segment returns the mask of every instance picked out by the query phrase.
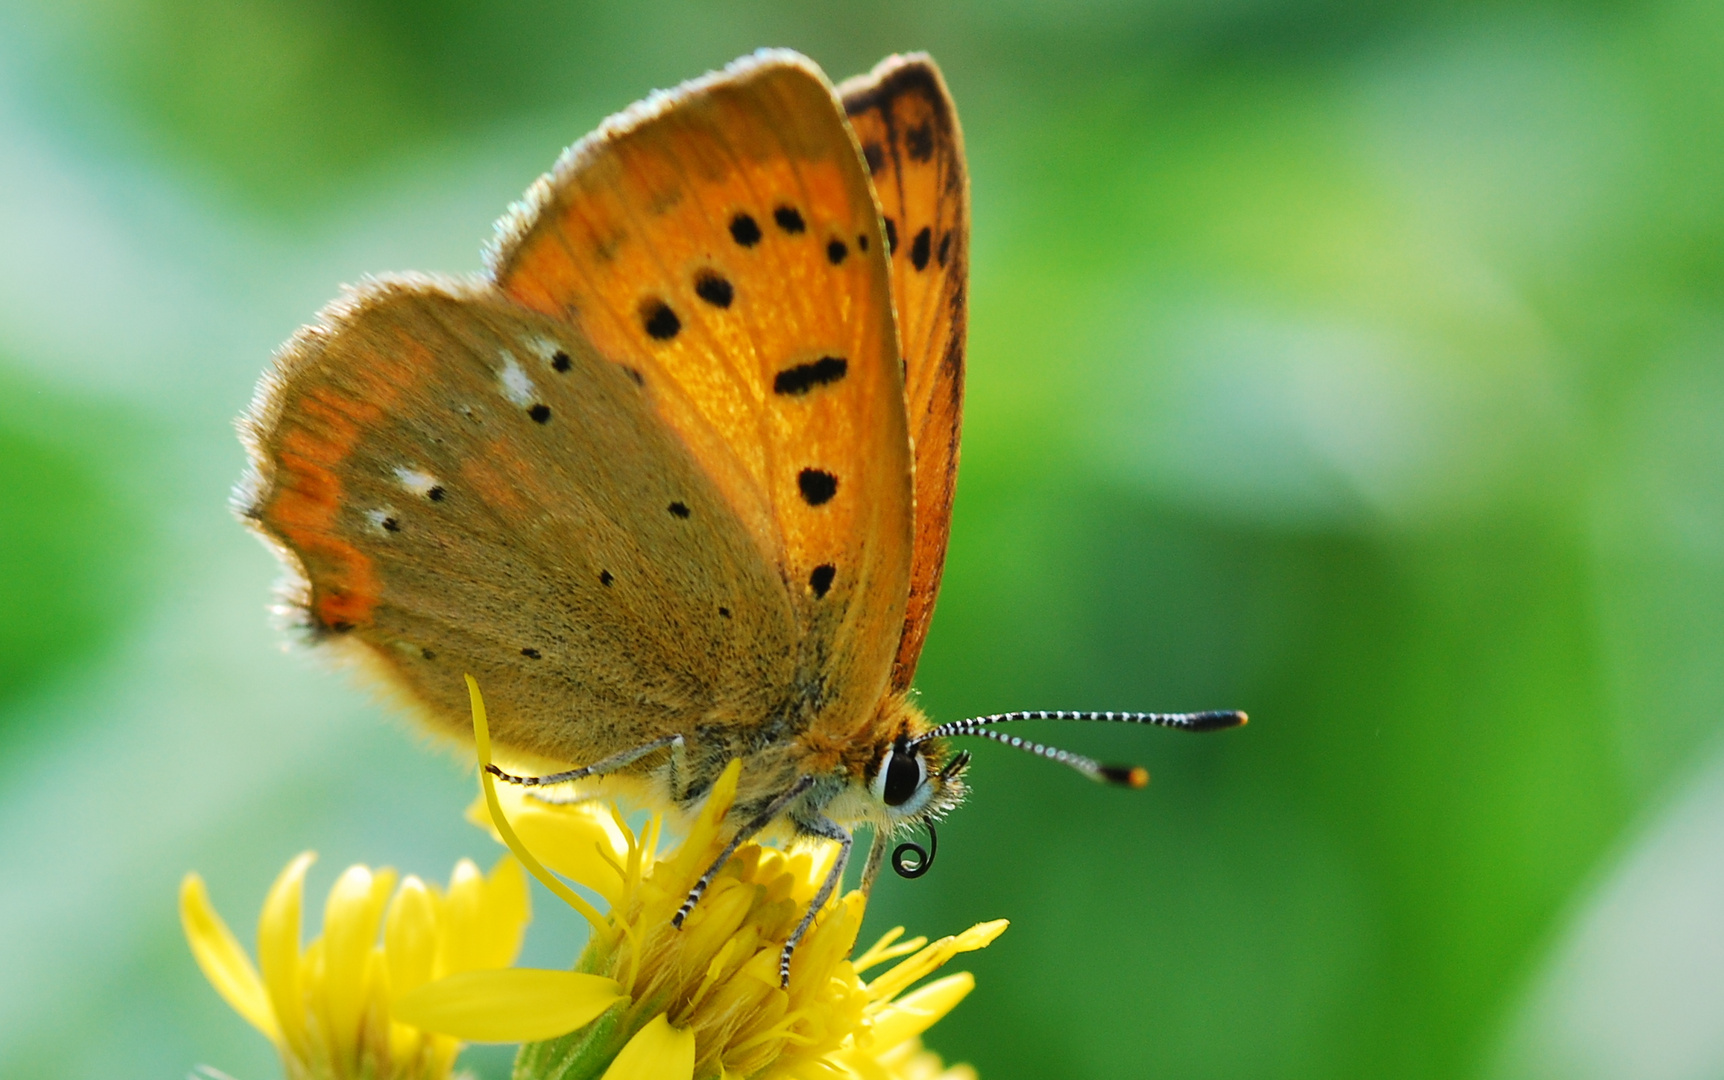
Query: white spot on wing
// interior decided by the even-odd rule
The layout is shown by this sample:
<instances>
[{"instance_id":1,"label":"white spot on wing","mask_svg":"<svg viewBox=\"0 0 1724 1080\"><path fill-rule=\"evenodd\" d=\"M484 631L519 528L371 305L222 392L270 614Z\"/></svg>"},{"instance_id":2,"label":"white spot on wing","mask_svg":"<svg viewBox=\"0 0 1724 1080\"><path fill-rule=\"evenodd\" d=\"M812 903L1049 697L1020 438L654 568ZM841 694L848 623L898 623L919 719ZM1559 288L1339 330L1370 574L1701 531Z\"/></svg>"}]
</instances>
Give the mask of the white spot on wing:
<instances>
[{"instance_id":1,"label":"white spot on wing","mask_svg":"<svg viewBox=\"0 0 1724 1080\"><path fill-rule=\"evenodd\" d=\"M556 342L544 337L534 337L526 342L529 348L545 362L550 363L561 348Z\"/></svg>"},{"instance_id":2,"label":"white spot on wing","mask_svg":"<svg viewBox=\"0 0 1724 1080\"><path fill-rule=\"evenodd\" d=\"M503 365L499 375L500 384L505 397L517 406L524 407L531 405L537 397L534 385L512 353L502 350L501 355Z\"/></svg>"},{"instance_id":3,"label":"white spot on wing","mask_svg":"<svg viewBox=\"0 0 1724 1080\"><path fill-rule=\"evenodd\" d=\"M422 471L407 467L396 467L395 475L403 488L416 496L426 497L432 488L440 486L440 481L435 477Z\"/></svg>"}]
</instances>

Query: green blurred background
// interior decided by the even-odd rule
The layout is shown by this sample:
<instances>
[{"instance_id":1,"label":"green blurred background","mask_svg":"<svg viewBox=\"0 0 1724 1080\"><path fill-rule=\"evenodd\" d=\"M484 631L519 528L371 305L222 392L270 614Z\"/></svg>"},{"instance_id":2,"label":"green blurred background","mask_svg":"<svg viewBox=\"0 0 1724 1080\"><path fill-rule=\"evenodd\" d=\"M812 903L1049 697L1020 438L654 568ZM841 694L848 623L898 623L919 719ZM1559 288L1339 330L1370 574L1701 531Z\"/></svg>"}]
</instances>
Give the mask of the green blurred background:
<instances>
[{"instance_id":1,"label":"green blurred background","mask_svg":"<svg viewBox=\"0 0 1724 1080\"><path fill-rule=\"evenodd\" d=\"M444 877L457 856L495 854L461 818L471 777L314 659L283 650L264 613L275 564L224 508L243 458L229 427L273 349L342 284L372 270L476 270L491 220L569 143L614 109L765 44L801 48L839 79L896 50L929 49L945 67L966 127L975 195L971 372L962 476L944 594L920 674L925 706L940 719L1017 707L1247 708L1255 723L1220 737L1067 728L1064 745L1153 767L1147 792L1107 791L993 745L976 746L975 798L943 831L940 866L921 881L884 880L869 919L936 934L1006 915L1013 930L970 964L981 986L931 1041L989 1077L1350 1078L1724 1078L1724 9L1714 3L1391 3L1345 0L808 3L317 0L2 0L0 31L0 1076L173 1077L204 1061L245 1080L277 1075L272 1053L206 986L184 949L173 907L178 876L197 867L245 939L269 879L298 849L318 848L315 895L351 860ZM579 943L578 920L540 895L526 961L565 964ZM507 1075L507 1051L468 1055L486 1080Z\"/></svg>"}]
</instances>

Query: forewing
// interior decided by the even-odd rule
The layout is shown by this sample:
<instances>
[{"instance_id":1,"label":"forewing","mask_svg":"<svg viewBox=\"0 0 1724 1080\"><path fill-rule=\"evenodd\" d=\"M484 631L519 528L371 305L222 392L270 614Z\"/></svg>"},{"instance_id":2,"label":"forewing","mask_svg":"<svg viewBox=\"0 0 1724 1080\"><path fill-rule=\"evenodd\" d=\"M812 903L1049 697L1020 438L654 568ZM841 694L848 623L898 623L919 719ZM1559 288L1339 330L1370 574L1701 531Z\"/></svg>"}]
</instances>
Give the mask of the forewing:
<instances>
[{"instance_id":1,"label":"forewing","mask_svg":"<svg viewBox=\"0 0 1724 1080\"><path fill-rule=\"evenodd\" d=\"M471 730L462 675L473 673L486 693L496 737L503 745L581 764L668 733L761 719L782 708L794 688L795 627L782 582L699 462L658 417L657 387L600 358L575 327L524 310L487 286L404 279L371 284L338 302L287 346L245 424L255 470L240 508L301 573L294 598L314 634L350 644L388 669L437 724L456 733Z\"/></svg>"},{"instance_id":2,"label":"forewing","mask_svg":"<svg viewBox=\"0 0 1724 1080\"><path fill-rule=\"evenodd\" d=\"M844 107L863 150L885 222L905 373L909 429L914 448L915 486L915 539L907 612L896 651L891 681L895 690L910 686L935 605L943 570L957 475L964 380L969 222L969 191L961 133L953 104L937 67L926 55L888 57L868 75L849 80L840 87Z\"/></svg>"},{"instance_id":3,"label":"forewing","mask_svg":"<svg viewBox=\"0 0 1724 1080\"><path fill-rule=\"evenodd\" d=\"M860 154L831 88L813 65L791 53L763 53L620 114L569 151L504 223L491 264L498 287L527 307L577 325L607 359L639 373L664 423L680 437L783 582L797 625L796 684L803 703L796 723L839 733L865 721L885 689L906 606L912 537L911 466L901 367L880 221Z\"/></svg>"}]
</instances>

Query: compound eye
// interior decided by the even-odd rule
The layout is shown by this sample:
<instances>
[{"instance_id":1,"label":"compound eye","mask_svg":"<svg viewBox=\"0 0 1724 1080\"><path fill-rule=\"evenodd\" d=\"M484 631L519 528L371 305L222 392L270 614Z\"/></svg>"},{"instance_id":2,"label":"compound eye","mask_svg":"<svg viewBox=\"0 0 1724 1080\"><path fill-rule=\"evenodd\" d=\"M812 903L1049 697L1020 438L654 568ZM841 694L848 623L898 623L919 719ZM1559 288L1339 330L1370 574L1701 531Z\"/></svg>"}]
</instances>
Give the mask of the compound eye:
<instances>
[{"instance_id":1,"label":"compound eye","mask_svg":"<svg viewBox=\"0 0 1724 1080\"><path fill-rule=\"evenodd\" d=\"M911 799L926 778L926 769L921 754L914 752L905 753L894 750L889 755L883 771L884 777L880 792L881 799L887 806L896 807L901 806Z\"/></svg>"}]
</instances>

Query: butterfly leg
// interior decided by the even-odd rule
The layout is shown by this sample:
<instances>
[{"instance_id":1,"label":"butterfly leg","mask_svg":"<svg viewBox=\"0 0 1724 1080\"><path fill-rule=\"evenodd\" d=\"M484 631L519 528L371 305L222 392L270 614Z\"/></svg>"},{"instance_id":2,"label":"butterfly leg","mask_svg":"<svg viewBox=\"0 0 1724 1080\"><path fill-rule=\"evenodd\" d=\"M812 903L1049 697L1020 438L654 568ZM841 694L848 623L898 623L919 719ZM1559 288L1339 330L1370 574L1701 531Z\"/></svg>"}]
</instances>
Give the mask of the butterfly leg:
<instances>
[{"instance_id":1,"label":"butterfly leg","mask_svg":"<svg viewBox=\"0 0 1724 1080\"><path fill-rule=\"evenodd\" d=\"M864 896L869 896L884 860L885 853L890 841L890 831L876 824L868 857L864 869L860 886Z\"/></svg>"},{"instance_id":2,"label":"butterfly leg","mask_svg":"<svg viewBox=\"0 0 1724 1080\"><path fill-rule=\"evenodd\" d=\"M654 752L669 747L672 752L673 763L679 757L684 744L683 737L679 734L664 737L610 756L590 765L563 772L541 776L522 776L506 773L493 764L486 764L486 770L499 779L509 783L526 786L539 786L565 783L617 771Z\"/></svg>"},{"instance_id":3,"label":"butterfly leg","mask_svg":"<svg viewBox=\"0 0 1724 1080\"><path fill-rule=\"evenodd\" d=\"M764 810L742 828L696 882L672 920L672 925L679 929L715 876L739 847L782 815L786 807L810 788L816 782L812 776L803 776L788 790L771 801Z\"/></svg>"},{"instance_id":4,"label":"butterfly leg","mask_svg":"<svg viewBox=\"0 0 1724 1080\"><path fill-rule=\"evenodd\" d=\"M667 768L666 789L671 795L672 799L678 803L684 802L687 798L686 779L689 775L685 742L679 735L671 744Z\"/></svg>"},{"instance_id":5,"label":"butterfly leg","mask_svg":"<svg viewBox=\"0 0 1724 1080\"><path fill-rule=\"evenodd\" d=\"M795 949L842 879L853 844L853 838L847 830L823 815L810 820L797 822L803 832L839 843L840 850L807 911L784 945L781 953L779 967L781 988L788 988L791 958ZM882 846L877 840L876 847Z\"/></svg>"}]
</instances>

